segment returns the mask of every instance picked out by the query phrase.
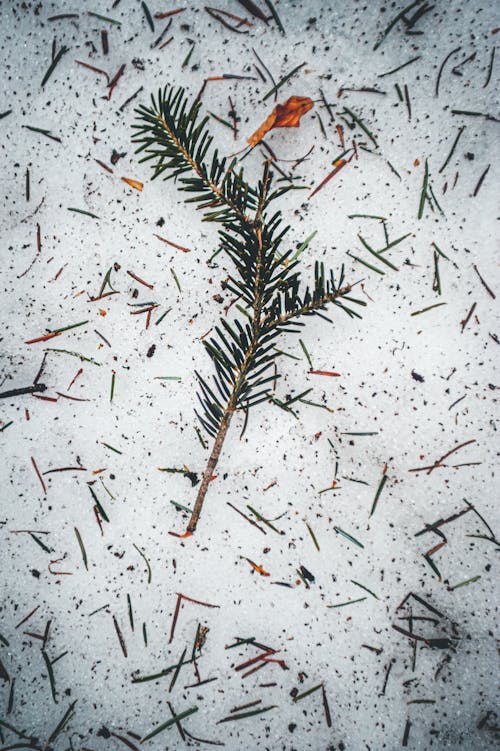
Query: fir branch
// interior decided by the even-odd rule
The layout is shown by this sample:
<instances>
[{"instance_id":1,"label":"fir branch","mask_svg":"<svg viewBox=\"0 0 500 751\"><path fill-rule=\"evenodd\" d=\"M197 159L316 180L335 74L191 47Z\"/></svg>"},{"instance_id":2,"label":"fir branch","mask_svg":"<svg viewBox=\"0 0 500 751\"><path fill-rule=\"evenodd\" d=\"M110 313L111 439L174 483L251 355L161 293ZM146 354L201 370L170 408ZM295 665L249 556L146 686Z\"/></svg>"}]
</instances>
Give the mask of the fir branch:
<instances>
[{"instance_id":1,"label":"fir branch","mask_svg":"<svg viewBox=\"0 0 500 751\"><path fill-rule=\"evenodd\" d=\"M251 222L247 212L255 207L255 193L244 180L242 171L235 173L236 157L228 165L226 158L219 159L218 150L213 150L209 167L204 159L211 149L213 139L207 128L208 116L199 119L200 101L189 106L184 89L167 86L158 92L157 98L151 97L152 107L141 106L136 111L142 123L132 126L136 131L133 141L140 144L135 153L145 152L140 162L155 160L153 179L166 172L164 179L179 178L182 190L198 194L187 200L200 203L199 208L205 209L205 220L224 222L230 221Z\"/></svg>"},{"instance_id":2,"label":"fir branch","mask_svg":"<svg viewBox=\"0 0 500 751\"><path fill-rule=\"evenodd\" d=\"M197 373L200 409L196 413L204 429L214 440L185 535L192 534L196 529L208 488L214 474L234 413L270 399L276 378L275 363L280 353L276 348L277 339L284 333L299 333L306 316L317 315L330 321L323 313L328 306L337 306L349 315L360 317L350 305L365 305L364 301L349 297L353 286L345 283L343 266L337 278L332 270L325 274L324 264L316 263L312 285L302 286L293 248L281 253L280 248L289 230L283 223L280 211L273 211L270 205L287 190L273 188L273 178L269 160L264 163L262 176L256 188L250 187L243 178L243 171L236 172L234 158L229 164L212 149L212 138L206 126L209 117L199 119L200 102L189 105L184 90L166 86L152 102L152 108L141 107L136 111L141 122L134 126L136 133L134 140L140 144L137 151L146 153L142 161L155 160L153 178L164 174L164 179L179 179L179 189L193 194L187 201L197 203L205 213L205 220L218 222L221 248L232 262L235 270L229 276L227 288L239 298L248 311L246 320L221 318L211 337L203 342L215 370L210 383ZM210 166L205 160L210 151Z\"/></svg>"}]
</instances>

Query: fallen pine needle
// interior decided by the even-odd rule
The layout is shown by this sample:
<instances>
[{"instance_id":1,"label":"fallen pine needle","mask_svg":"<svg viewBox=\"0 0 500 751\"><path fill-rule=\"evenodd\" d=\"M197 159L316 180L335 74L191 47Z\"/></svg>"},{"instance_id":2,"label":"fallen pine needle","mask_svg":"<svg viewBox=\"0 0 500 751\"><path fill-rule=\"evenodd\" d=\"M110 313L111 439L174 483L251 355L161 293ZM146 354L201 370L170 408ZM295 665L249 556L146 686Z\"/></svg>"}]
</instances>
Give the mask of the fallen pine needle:
<instances>
[{"instance_id":1,"label":"fallen pine needle","mask_svg":"<svg viewBox=\"0 0 500 751\"><path fill-rule=\"evenodd\" d=\"M312 192L307 199L309 200L323 188L350 160L340 159L336 165L333 171L326 176L323 180Z\"/></svg>"},{"instance_id":2,"label":"fallen pine needle","mask_svg":"<svg viewBox=\"0 0 500 751\"><path fill-rule=\"evenodd\" d=\"M143 190L144 184L143 182L129 178L123 177L121 177L122 182L123 181L131 187L140 192L141 191Z\"/></svg>"}]
</instances>

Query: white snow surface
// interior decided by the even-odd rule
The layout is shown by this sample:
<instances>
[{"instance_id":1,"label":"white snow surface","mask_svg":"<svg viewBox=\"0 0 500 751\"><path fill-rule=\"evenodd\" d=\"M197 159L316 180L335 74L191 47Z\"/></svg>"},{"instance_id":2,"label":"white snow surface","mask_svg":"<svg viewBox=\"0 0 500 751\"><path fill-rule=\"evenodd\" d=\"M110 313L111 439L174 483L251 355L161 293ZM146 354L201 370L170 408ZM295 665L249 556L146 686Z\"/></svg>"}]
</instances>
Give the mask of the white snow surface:
<instances>
[{"instance_id":1,"label":"white snow surface","mask_svg":"<svg viewBox=\"0 0 500 751\"><path fill-rule=\"evenodd\" d=\"M432 556L442 582L423 556L443 539L423 527L474 505L494 532L498 525L495 304L473 266L495 294L500 290L494 225L498 212L498 60L485 87L499 19L495 2L439 2L413 26L422 34L408 35L400 20L374 52L375 41L404 5L398 2L274 2L287 34L251 16L240 3L221 0L215 6L252 21L245 34L228 31L205 11L204 3L147 2L151 14L186 7L172 18L171 44L151 48L168 21L156 19L153 33L140 2L3 2L0 10L3 93L0 126L3 171L0 228L2 260L1 391L31 385L48 347L82 354L100 364L49 351L41 378L54 402L27 395L0 400L2 458L0 659L10 680L0 680L2 747L21 742L14 729L60 750L125 748L124 741L101 730L105 728L141 748L211 747L182 736L175 725L140 745L146 735L176 714L198 707L181 725L195 737L224 743L227 750L313 751L398 749L409 721L408 749L496 749L495 681L496 542L474 510L441 527L448 543ZM275 397L282 401L312 389L289 413L268 402L253 408L242 438L243 416L234 418L195 536L182 542L168 532L184 532L187 516L170 502L192 507L196 492L186 476L158 471L160 466L202 473L208 457L195 432L196 370L209 378L213 366L200 341L233 298L221 286L232 266L217 250L217 232L171 182L151 181L151 166L140 163L131 140L134 108L164 84L181 85L195 98L205 78L229 73L253 79L208 82L201 106L227 121L230 96L238 115L238 138L213 118L209 126L222 153L236 153L274 107L270 81L258 78L254 49L278 81L303 61L305 65L278 90L278 103L295 94L316 100L297 128L274 129L266 138L285 172L314 145L312 153L292 172L308 190L289 192L280 202L293 247L317 233L301 256L303 277L310 279L316 259L345 273L367 305L360 320L333 310L332 324L311 316L300 335L282 338L283 351ZM190 654L198 623L209 628L198 666L201 679L217 679L197 687L192 663L183 666L170 693L171 676L136 684L132 677L156 674ZM261 653L254 645L226 646L250 637L277 650L287 669L274 662L248 676L234 668ZM359 154L309 201L310 190L325 178L342 149L335 125L343 124L348 147L355 137ZM392 240L412 234L385 254L399 271L380 264L361 247L359 233L377 250L385 245L382 223L351 214L383 215ZM432 187L441 208L417 218L426 158ZM264 525L265 535L238 515L227 502L253 518L247 503L275 523L281 535ZM268 713L218 724L234 708L259 700ZM450 648L440 649L418 640L413 669L413 641L392 625L432 638L450 638ZM359 125L352 132L339 115L345 105L359 116L379 143L378 151ZM123 63L127 67L108 101L105 77L77 64L77 60L107 71L111 79ZM177 592L219 606L211 609L185 601L169 644ZM257 179L265 152L258 146L242 163L251 182ZM42 89L54 40L69 48ZM321 689L296 702L292 695L323 683L333 722L327 727ZM119 294L91 303L113 263L112 284ZM474 439L430 473L408 471L432 464L455 446ZM110 517L100 532L87 482ZM88 323L31 346L25 342L82 320ZM131 304L157 302L149 327ZM298 338L303 340L316 370L340 372L339 378L311 374ZM434 288L434 242L448 258L439 257L441 296ZM31 458L40 471L82 465L86 470L44 474L45 495ZM410 591L434 607L440 617L415 601L396 609ZM73 712L53 743L48 740L72 702ZM112 149L124 154L109 174L96 161L110 163ZM387 478L373 515L369 514L386 465ZM315 577L307 589L296 572L302 565ZM446 55L460 48L445 66L436 98L436 77ZM464 131L448 165L440 171L461 126ZM376 274L345 253L378 265L386 274ZM339 88L374 87L387 93L343 92ZM379 76L418 55L419 59L394 75ZM159 241L155 233L191 250L188 254ZM143 181L142 193L128 186L120 177ZM54 697L46 664L65 653L53 666ZM488 113L492 118L452 114L452 110ZM75 526L86 548L88 571L84 565ZM411 117L394 84L410 97ZM109 54L101 50L102 29L108 32ZM119 26L89 15L88 11L117 19ZM333 123L321 100L320 89L332 106ZM264 567L269 576L259 576L246 559ZM77 19L48 20L62 13L79 13ZM24 126L48 129L57 142ZM128 656L122 652L113 619L122 633ZM129 271L155 287L148 289L125 272ZM139 550L151 562L151 583ZM67 210L71 207L94 213L99 219ZM26 200L26 169L30 176L30 198ZM479 177L492 164L475 197Z\"/></svg>"}]
</instances>

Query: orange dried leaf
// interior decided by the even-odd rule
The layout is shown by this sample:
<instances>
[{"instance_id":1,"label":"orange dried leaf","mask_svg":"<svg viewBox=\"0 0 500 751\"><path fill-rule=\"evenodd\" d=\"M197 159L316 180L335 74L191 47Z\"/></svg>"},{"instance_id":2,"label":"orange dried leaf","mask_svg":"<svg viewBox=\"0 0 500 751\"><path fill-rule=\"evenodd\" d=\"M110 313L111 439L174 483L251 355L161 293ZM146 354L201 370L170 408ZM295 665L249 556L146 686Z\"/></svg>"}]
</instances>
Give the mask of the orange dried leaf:
<instances>
[{"instance_id":1,"label":"orange dried leaf","mask_svg":"<svg viewBox=\"0 0 500 751\"><path fill-rule=\"evenodd\" d=\"M124 177L121 177L121 180L128 184L131 187L139 191L143 191L144 184L140 181Z\"/></svg>"},{"instance_id":2,"label":"orange dried leaf","mask_svg":"<svg viewBox=\"0 0 500 751\"><path fill-rule=\"evenodd\" d=\"M269 116L248 140L249 145L253 148L258 144L271 129L282 127L299 127L301 117L315 105L309 97L292 96L283 104L277 104Z\"/></svg>"}]
</instances>

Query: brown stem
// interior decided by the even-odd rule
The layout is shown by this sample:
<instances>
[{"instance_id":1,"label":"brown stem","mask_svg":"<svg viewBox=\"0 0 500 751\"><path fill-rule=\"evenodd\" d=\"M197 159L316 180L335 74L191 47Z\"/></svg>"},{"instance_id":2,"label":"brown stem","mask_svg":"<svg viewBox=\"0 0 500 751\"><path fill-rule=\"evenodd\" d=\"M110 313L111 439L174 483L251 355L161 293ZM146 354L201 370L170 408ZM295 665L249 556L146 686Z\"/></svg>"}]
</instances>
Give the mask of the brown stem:
<instances>
[{"instance_id":1,"label":"brown stem","mask_svg":"<svg viewBox=\"0 0 500 751\"><path fill-rule=\"evenodd\" d=\"M208 488L219 459L220 453L228 431L232 417L238 406L241 390L248 372L251 367L262 335L269 331L266 327L262 318L263 296L262 270L264 250L262 236L262 214L266 199L270 180L269 163L267 163L265 169L259 200L255 216L251 224L253 233L257 241L256 269L253 294L252 338L241 364L235 374L235 378L227 405L224 410L209 459L203 475L191 516L187 527L186 536L193 534L196 529ZM298 310L284 315L277 320L275 325L322 307L328 302L333 302L337 297L341 297L351 290L351 284L326 296L320 300L316 300L302 307ZM197 173L205 179L195 162L183 148L180 143L176 141L176 145ZM209 183L211 189L217 194L218 187ZM168 126L160 116L160 121L168 131ZM174 135L170 134L173 139Z\"/></svg>"},{"instance_id":2,"label":"brown stem","mask_svg":"<svg viewBox=\"0 0 500 751\"><path fill-rule=\"evenodd\" d=\"M186 531L192 534L196 528L209 484L213 476L228 429L234 412L227 410L223 416L212 450L211 454L204 472L193 510Z\"/></svg>"},{"instance_id":3,"label":"brown stem","mask_svg":"<svg viewBox=\"0 0 500 751\"><path fill-rule=\"evenodd\" d=\"M224 411L214 443L211 454L204 472L202 480L187 528L187 533L193 534L197 525L209 484L211 480L234 412L237 407L240 388L247 374L259 343L262 301L262 288L261 276L263 257L261 217L269 183L269 165L267 165L261 195L253 223L253 228L258 244L258 250L256 260L256 275L254 285L254 295L252 328L253 336L234 383L227 406Z\"/></svg>"}]
</instances>

